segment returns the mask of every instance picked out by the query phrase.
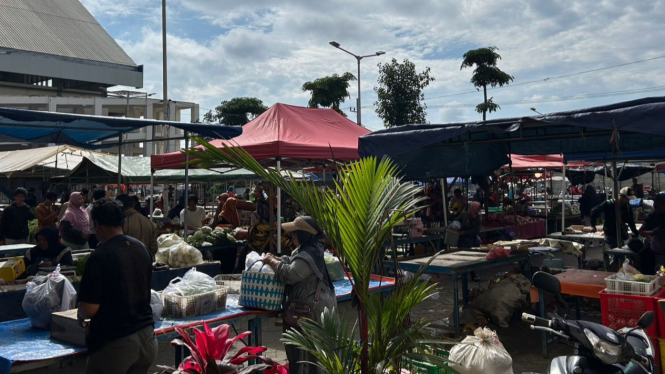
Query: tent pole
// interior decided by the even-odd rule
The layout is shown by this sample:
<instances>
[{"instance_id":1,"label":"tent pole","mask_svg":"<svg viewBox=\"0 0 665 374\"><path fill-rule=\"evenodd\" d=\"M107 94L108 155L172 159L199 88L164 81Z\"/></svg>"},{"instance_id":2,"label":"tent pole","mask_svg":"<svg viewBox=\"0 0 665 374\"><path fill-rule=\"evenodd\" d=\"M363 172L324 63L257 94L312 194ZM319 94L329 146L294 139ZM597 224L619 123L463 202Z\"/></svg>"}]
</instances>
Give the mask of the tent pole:
<instances>
[{"instance_id":1,"label":"tent pole","mask_svg":"<svg viewBox=\"0 0 665 374\"><path fill-rule=\"evenodd\" d=\"M603 193L605 197L606 200L607 198L606 182L607 178L607 165L604 161L603 163L604 171L603 187L604 187Z\"/></svg>"},{"instance_id":2,"label":"tent pole","mask_svg":"<svg viewBox=\"0 0 665 374\"><path fill-rule=\"evenodd\" d=\"M565 198L565 194L566 176L565 177L566 169L566 164L564 161L562 172L563 170L562 182L561 186L562 190L561 189L562 199L562 234L565 229L565 202L566 202Z\"/></svg>"},{"instance_id":3,"label":"tent pole","mask_svg":"<svg viewBox=\"0 0 665 374\"><path fill-rule=\"evenodd\" d=\"M515 184L516 186L515 179L513 174L512 161L512 154L509 154L509 170L511 182L512 182L511 187L513 199L512 200L513 215L515 232L518 239L520 235L519 232L519 226L518 221L516 217L517 216L516 209L516 205L515 203L517 199L517 197L515 189Z\"/></svg>"},{"instance_id":4,"label":"tent pole","mask_svg":"<svg viewBox=\"0 0 665 374\"><path fill-rule=\"evenodd\" d=\"M184 222L184 227L183 238L187 239L188 233L187 217L188 213L188 201L189 195L188 197L189 177L189 156L186 152L185 157L185 184L184 188L185 194ZM185 144L185 151L187 151L189 147L189 132L184 130Z\"/></svg>"},{"instance_id":5,"label":"tent pole","mask_svg":"<svg viewBox=\"0 0 665 374\"><path fill-rule=\"evenodd\" d=\"M444 227L448 226L447 209L447 201L446 186L446 182L445 178L440 178L440 180L442 191L442 202L443 206L444 222Z\"/></svg>"},{"instance_id":6,"label":"tent pole","mask_svg":"<svg viewBox=\"0 0 665 374\"><path fill-rule=\"evenodd\" d=\"M116 196L122 194L122 190L121 186L122 182L122 147L123 133L119 131L118 136L119 141L118 144L118 170L117 191Z\"/></svg>"},{"instance_id":7,"label":"tent pole","mask_svg":"<svg viewBox=\"0 0 665 374\"><path fill-rule=\"evenodd\" d=\"M617 247L621 247L620 244L622 242L621 237L621 224L619 203L618 194L618 187L616 161L616 148L613 144L613 151L612 170L614 178L613 179L613 196L615 204L615 209L616 233Z\"/></svg>"},{"instance_id":8,"label":"tent pole","mask_svg":"<svg viewBox=\"0 0 665 374\"><path fill-rule=\"evenodd\" d=\"M150 183L150 204L149 209L150 219L153 223L154 221L153 215L154 209L154 194L155 196L154 189L154 176L155 170L151 168Z\"/></svg>"},{"instance_id":9,"label":"tent pole","mask_svg":"<svg viewBox=\"0 0 665 374\"><path fill-rule=\"evenodd\" d=\"M547 188L545 188L544 198L545 206L545 231L546 237L548 234L548 208L549 200L547 192ZM545 178L546 178L547 171L545 168ZM545 179L545 184L545 186L547 182Z\"/></svg>"},{"instance_id":10,"label":"tent pole","mask_svg":"<svg viewBox=\"0 0 665 374\"><path fill-rule=\"evenodd\" d=\"M281 237L281 218L282 214L281 209L281 188L277 185L277 228L276 226L277 234L277 254L282 254ZM281 158L277 157L276 160L276 168L278 173L281 173Z\"/></svg>"}]
</instances>

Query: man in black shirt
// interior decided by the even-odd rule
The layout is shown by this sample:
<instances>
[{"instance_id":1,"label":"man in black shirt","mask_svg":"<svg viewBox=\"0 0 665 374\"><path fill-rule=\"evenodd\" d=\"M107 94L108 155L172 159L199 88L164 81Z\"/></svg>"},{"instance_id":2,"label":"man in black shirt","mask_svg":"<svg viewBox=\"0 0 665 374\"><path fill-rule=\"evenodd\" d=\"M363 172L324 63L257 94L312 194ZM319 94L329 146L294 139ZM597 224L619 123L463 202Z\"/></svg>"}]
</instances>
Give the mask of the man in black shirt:
<instances>
[{"instance_id":1,"label":"man in black shirt","mask_svg":"<svg viewBox=\"0 0 665 374\"><path fill-rule=\"evenodd\" d=\"M112 198L104 198L94 202L91 214L99 244L87 261L80 285L78 319L83 326L89 325L87 344L90 352L86 373L147 373L157 355L157 344L154 332L154 325L150 303L152 262L150 253L142 243L123 234L124 212L121 203Z\"/></svg>"},{"instance_id":2,"label":"man in black shirt","mask_svg":"<svg viewBox=\"0 0 665 374\"><path fill-rule=\"evenodd\" d=\"M28 221L35 219L35 215L25 203L27 192L24 188L19 187L14 191L14 202L2 211L2 218L0 224L0 232L6 237L6 244L15 244L28 243L29 235Z\"/></svg>"},{"instance_id":3,"label":"man in black shirt","mask_svg":"<svg viewBox=\"0 0 665 374\"><path fill-rule=\"evenodd\" d=\"M590 220L593 233L596 231L596 225L597 219L602 212L605 218L605 222L603 227L605 240L610 248L615 248L623 246L624 241L628 239L628 233L626 225L629 226L634 236L638 236L638 232L634 220L633 210L629 204L630 200L635 198L631 188L627 187L620 190L618 200L620 216L616 217L615 205L616 203L614 199L607 200L592 209ZM617 218L621 229L621 243L617 242Z\"/></svg>"}]
</instances>

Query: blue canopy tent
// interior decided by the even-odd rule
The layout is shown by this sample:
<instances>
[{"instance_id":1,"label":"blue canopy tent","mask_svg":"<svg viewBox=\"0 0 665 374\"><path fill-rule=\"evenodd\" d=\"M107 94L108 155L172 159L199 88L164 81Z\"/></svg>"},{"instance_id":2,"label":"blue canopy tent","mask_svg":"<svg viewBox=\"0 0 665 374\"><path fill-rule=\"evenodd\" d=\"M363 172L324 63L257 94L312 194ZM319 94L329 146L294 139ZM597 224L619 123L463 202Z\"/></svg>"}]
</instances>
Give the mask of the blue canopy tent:
<instances>
[{"instance_id":1,"label":"blue canopy tent","mask_svg":"<svg viewBox=\"0 0 665 374\"><path fill-rule=\"evenodd\" d=\"M123 143L123 133L150 126L163 125L171 126L184 130L185 147L188 147L189 133L193 132L205 137L209 137L217 139L228 139L240 135L243 130L239 127L235 127L216 125L207 125L167 121L124 118L72 114L4 108L0 108L0 142L47 143L66 144L91 149L100 148L117 144L100 145L95 143L111 138L117 137L119 150L118 159L118 190L121 191L120 186L122 182L122 156L121 147ZM185 170L185 185L188 186L188 166Z\"/></svg>"}]
</instances>

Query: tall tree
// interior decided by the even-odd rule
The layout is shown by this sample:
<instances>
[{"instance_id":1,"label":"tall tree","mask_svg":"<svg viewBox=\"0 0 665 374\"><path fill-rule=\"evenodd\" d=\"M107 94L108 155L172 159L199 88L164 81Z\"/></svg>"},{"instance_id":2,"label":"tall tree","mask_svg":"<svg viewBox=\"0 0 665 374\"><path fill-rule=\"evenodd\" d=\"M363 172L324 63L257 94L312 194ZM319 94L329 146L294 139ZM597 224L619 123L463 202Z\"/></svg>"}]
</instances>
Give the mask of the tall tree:
<instances>
[{"instance_id":1,"label":"tall tree","mask_svg":"<svg viewBox=\"0 0 665 374\"><path fill-rule=\"evenodd\" d=\"M264 112L268 109L260 99L249 97L236 97L232 99L224 101L212 111L208 111L204 116L204 122L211 123L215 122L231 126L242 126L246 124L251 120Z\"/></svg>"},{"instance_id":2,"label":"tall tree","mask_svg":"<svg viewBox=\"0 0 665 374\"><path fill-rule=\"evenodd\" d=\"M491 113L500 109L500 106L492 101L493 98L487 99L487 86L496 87L497 85L501 87L508 84L515 79L514 77L504 72L497 67L497 63L501 56L496 51L498 47L487 47L468 51L463 56L463 61L460 69L476 66L471 79L471 83L477 88L483 88L484 97L484 101L476 106L476 111L483 114L483 121L485 121L487 112Z\"/></svg>"},{"instance_id":3,"label":"tall tree","mask_svg":"<svg viewBox=\"0 0 665 374\"><path fill-rule=\"evenodd\" d=\"M392 59L391 63L378 64L379 70L378 87L373 88L379 99L375 103L377 115L384 120L384 126L388 128L410 124L426 122L426 104L420 102L425 99L422 90L435 80L430 74L430 67L417 74L414 64L406 58L402 64L398 63L396 59Z\"/></svg>"},{"instance_id":4,"label":"tall tree","mask_svg":"<svg viewBox=\"0 0 665 374\"><path fill-rule=\"evenodd\" d=\"M336 74L317 79L311 82L305 82L302 87L302 92L311 92L311 97L308 103L308 107L315 108L322 107L331 108L346 117L346 115L340 108L340 104L345 102L346 98L350 97L348 90L351 81L355 81L356 77L352 74L347 72L340 76Z\"/></svg>"}]
</instances>

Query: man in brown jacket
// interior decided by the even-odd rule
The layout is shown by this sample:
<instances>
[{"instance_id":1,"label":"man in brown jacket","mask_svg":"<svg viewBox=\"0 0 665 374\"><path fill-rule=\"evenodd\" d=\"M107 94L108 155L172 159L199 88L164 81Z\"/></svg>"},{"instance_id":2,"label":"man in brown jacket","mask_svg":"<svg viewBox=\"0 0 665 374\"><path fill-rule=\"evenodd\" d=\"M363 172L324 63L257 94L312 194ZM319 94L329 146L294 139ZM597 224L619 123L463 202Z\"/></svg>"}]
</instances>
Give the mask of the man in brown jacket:
<instances>
[{"instance_id":1,"label":"man in brown jacket","mask_svg":"<svg viewBox=\"0 0 665 374\"><path fill-rule=\"evenodd\" d=\"M45 228L56 228L57 221L59 212L55 210L53 204L57 200L57 195L53 192L48 192L45 196L44 202L35 207L35 215L38 221L38 230Z\"/></svg>"},{"instance_id":2,"label":"man in brown jacket","mask_svg":"<svg viewBox=\"0 0 665 374\"><path fill-rule=\"evenodd\" d=\"M133 208L133 201L129 195L125 194L121 194L115 198L123 204L125 215L126 216L123 231L125 235L135 238L141 242L150 250L153 255L157 252L158 248L156 230L155 225L147 218Z\"/></svg>"}]
</instances>

